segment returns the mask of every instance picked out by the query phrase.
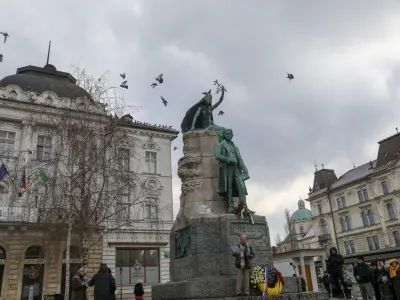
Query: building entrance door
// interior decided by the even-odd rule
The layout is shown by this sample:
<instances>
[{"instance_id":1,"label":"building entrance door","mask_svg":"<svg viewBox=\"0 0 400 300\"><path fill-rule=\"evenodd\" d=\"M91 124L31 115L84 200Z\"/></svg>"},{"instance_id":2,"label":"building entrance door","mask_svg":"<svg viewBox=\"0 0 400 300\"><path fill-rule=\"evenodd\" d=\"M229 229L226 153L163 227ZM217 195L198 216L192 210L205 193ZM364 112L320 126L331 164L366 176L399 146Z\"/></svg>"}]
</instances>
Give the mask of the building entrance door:
<instances>
[{"instance_id":1,"label":"building entrance door","mask_svg":"<svg viewBox=\"0 0 400 300\"><path fill-rule=\"evenodd\" d=\"M38 264L34 265L30 264L24 264L23 277L21 293L21 300L42 300L42 293L44 273L44 264Z\"/></svg>"}]
</instances>

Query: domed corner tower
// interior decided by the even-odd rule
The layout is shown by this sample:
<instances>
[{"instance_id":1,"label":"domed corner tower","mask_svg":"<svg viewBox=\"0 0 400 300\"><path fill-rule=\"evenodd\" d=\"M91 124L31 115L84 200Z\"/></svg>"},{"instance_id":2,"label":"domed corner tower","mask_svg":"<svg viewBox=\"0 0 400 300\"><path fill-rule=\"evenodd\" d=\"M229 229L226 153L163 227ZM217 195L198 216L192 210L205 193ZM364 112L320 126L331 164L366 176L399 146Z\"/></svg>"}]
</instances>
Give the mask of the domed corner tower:
<instances>
[{"instance_id":1,"label":"domed corner tower","mask_svg":"<svg viewBox=\"0 0 400 300\"><path fill-rule=\"evenodd\" d=\"M298 208L292 215L290 219L293 224L295 231L300 237L304 236L312 225L312 214L310 210L306 208L305 207L305 201L301 199L298 202Z\"/></svg>"}]
</instances>

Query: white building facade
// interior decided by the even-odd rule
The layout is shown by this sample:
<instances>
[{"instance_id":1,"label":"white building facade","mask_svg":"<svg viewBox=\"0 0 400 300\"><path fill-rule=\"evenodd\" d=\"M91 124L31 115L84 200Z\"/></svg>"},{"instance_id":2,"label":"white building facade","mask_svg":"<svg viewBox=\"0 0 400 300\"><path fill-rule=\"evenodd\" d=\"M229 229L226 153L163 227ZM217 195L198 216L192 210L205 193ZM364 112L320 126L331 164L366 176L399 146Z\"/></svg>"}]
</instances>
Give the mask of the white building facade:
<instances>
[{"instance_id":1,"label":"white building facade","mask_svg":"<svg viewBox=\"0 0 400 300\"><path fill-rule=\"evenodd\" d=\"M121 290L124 299L132 299L133 287L139 278L143 281L147 292L151 292L151 284L169 281L169 246L170 232L173 222L173 212L171 150L171 143L177 136L178 132L169 126L160 126L134 121L129 114L118 119L118 128L138 141L135 151L135 160L128 155L124 159L124 152L131 149L119 149L121 167L128 172L134 172L140 180L144 192L141 196L144 200L128 210L117 214L117 218L104 223L106 233L101 240L102 247L89 252L89 259L96 264L88 271L94 273L100 261L107 263L116 279L118 294ZM43 161L51 153L52 145L57 138L52 136L44 124L37 124L23 117L32 109L39 109L43 115L51 111L67 109L79 111L85 108L91 111L85 117L92 117L107 123L110 117L104 114L104 105L89 100L90 95L76 84L76 80L68 73L57 71L53 65L47 65L43 68L29 66L17 69L17 74L5 77L0 82L0 162L17 170L13 176L15 187L21 184L21 169L30 163ZM18 262L25 258L20 257L28 246L22 235L17 239L17 233L3 231L4 237L0 237L0 296L8 300L27 299L25 293L30 283L25 282L25 267L21 264L21 270L13 276L11 258ZM3 177L0 180L0 208L0 225L9 230L14 230L19 227L13 224L25 224L21 230L29 230L29 224L39 222L38 210L29 208L29 213L27 218L27 207L24 202L32 191L28 186L22 194L23 183L20 189L9 189ZM43 259L44 270L35 292L40 297L45 294L63 292L65 250L60 252L60 259L51 267L47 263L47 257ZM133 226L122 226L117 230L107 232L108 228L126 217L127 212L136 221ZM124 191L115 206L124 205L124 199L134 196ZM41 244L40 238L32 241L33 245ZM80 261L72 259L75 267ZM12 175L10 170L6 176Z\"/></svg>"}]
</instances>

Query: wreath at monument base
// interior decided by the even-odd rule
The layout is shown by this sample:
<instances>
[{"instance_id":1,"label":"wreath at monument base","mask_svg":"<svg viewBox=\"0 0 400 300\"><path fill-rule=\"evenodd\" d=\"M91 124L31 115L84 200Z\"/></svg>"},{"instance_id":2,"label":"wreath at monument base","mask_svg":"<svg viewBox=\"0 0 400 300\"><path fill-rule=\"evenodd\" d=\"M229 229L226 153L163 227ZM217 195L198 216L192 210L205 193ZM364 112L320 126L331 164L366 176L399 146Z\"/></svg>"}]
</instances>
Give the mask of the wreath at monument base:
<instances>
[{"instance_id":1,"label":"wreath at monument base","mask_svg":"<svg viewBox=\"0 0 400 300\"><path fill-rule=\"evenodd\" d=\"M266 264L260 264L252 269L250 280L251 284L253 288L257 288L261 292L263 296L270 295L277 295L281 294L283 287L285 283L284 279L281 273L275 268Z\"/></svg>"}]
</instances>

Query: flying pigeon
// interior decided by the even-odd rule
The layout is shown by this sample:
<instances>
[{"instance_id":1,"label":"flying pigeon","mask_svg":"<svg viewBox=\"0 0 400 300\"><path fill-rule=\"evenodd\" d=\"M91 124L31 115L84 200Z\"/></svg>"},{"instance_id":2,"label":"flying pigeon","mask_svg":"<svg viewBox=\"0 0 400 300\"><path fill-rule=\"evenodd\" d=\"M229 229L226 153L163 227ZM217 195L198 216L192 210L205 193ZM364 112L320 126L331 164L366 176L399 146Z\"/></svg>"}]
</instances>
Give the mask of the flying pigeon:
<instances>
[{"instance_id":1,"label":"flying pigeon","mask_svg":"<svg viewBox=\"0 0 400 300\"><path fill-rule=\"evenodd\" d=\"M174 147L173 150L176 151L177 149L177 147Z\"/></svg>"},{"instance_id":2,"label":"flying pigeon","mask_svg":"<svg viewBox=\"0 0 400 300\"><path fill-rule=\"evenodd\" d=\"M162 79L163 74L161 74L156 78L156 82L157 80L161 85L163 82L163 77Z\"/></svg>"},{"instance_id":3,"label":"flying pigeon","mask_svg":"<svg viewBox=\"0 0 400 300\"><path fill-rule=\"evenodd\" d=\"M215 80L214 83L214 85L219 85L218 80Z\"/></svg>"},{"instance_id":4,"label":"flying pigeon","mask_svg":"<svg viewBox=\"0 0 400 300\"><path fill-rule=\"evenodd\" d=\"M119 86L122 88L128 89L128 85L126 85L127 81L123 81L121 85Z\"/></svg>"},{"instance_id":5,"label":"flying pigeon","mask_svg":"<svg viewBox=\"0 0 400 300\"><path fill-rule=\"evenodd\" d=\"M166 99L161 96L162 101L165 107L166 106L167 106L168 103L167 100L164 100Z\"/></svg>"},{"instance_id":6,"label":"flying pigeon","mask_svg":"<svg viewBox=\"0 0 400 300\"><path fill-rule=\"evenodd\" d=\"M10 35L6 32L2 33L4 32L0 32L0 34L4 36L4 43L6 43L6 41L9 36Z\"/></svg>"},{"instance_id":7,"label":"flying pigeon","mask_svg":"<svg viewBox=\"0 0 400 300\"><path fill-rule=\"evenodd\" d=\"M289 80L290 82L293 78L294 80L294 78L293 74L287 73L287 77Z\"/></svg>"},{"instance_id":8,"label":"flying pigeon","mask_svg":"<svg viewBox=\"0 0 400 300\"><path fill-rule=\"evenodd\" d=\"M224 113L224 111L220 110L218 114L219 115L221 115L221 117Z\"/></svg>"},{"instance_id":9,"label":"flying pigeon","mask_svg":"<svg viewBox=\"0 0 400 300\"><path fill-rule=\"evenodd\" d=\"M151 86L153 88L157 86L159 84L155 83L152 83Z\"/></svg>"},{"instance_id":10,"label":"flying pigeon","mask_svg":"<svg viewBox=\"0 0 400 300\"><path fill-rule=\"evenodd\" d=\"M123 73L119 75L124 79L125 79L126 75L126 73Z\"/></svg>"},{"instance_id":11,"label":"flying pigeon","mask_svg":"<svg viewBox=\"0 0 400 300\"><path fill-rule=\"evenodd\" d=\"M0 54L0 64L3 60L3 56L4 55Z\"/></svg>"}]
</instances>

